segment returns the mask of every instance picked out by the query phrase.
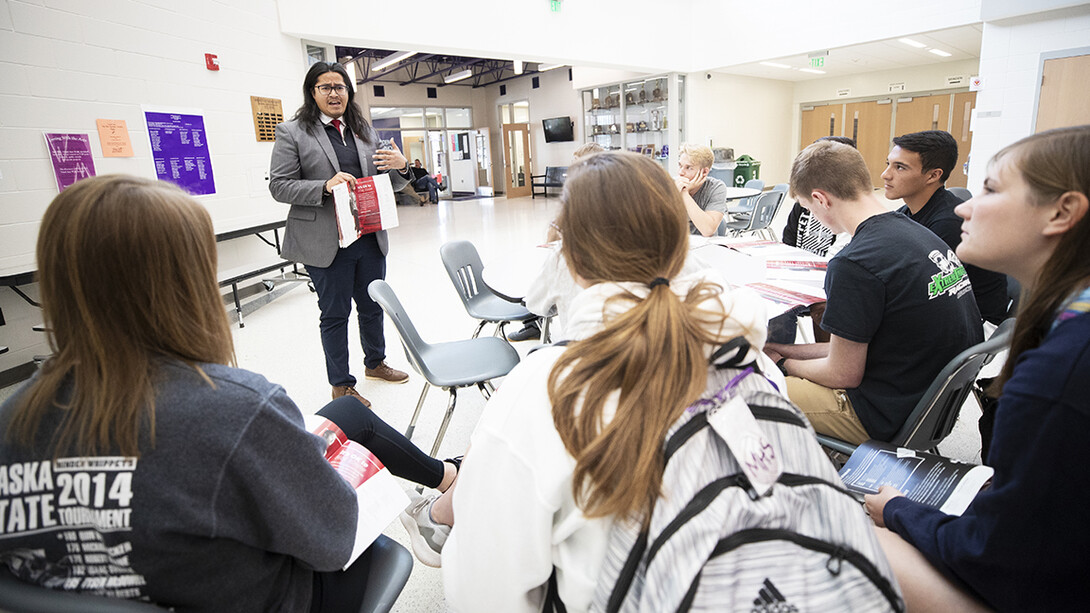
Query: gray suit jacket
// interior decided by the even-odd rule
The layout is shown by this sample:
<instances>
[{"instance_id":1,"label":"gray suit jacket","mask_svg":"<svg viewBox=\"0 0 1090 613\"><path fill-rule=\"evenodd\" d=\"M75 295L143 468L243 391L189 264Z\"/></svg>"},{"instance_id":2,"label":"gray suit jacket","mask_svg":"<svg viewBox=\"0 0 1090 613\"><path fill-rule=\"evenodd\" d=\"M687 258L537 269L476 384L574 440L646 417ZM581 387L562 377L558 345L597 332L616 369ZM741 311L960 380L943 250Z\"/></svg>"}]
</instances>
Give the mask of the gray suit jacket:
<instances>
[{"instance_id":1,"label":"gray suit jacket","mask_svg":"<svg viewBox=\"0 0 1090 613\"><path fill-rule=\"evenodd\" d=\"M276 139L271 158L269 189L274 199L291 205L287 218L282 254L285 259L323 268L331 264L338 250L338 237L332 196L323 196L324 184L340 170L336 155L322 125L315 126L314 134L309 134L298 121L293 120L277 125L275 131ZM375 148L355 137L360 162L366 177L378 174L372 158ZM388 171L394 192L398 191L409 181L396 171ZM380 231L375 235L384 256L388 251L388 239L386 231Z\"/></svg>"}]
</instances>

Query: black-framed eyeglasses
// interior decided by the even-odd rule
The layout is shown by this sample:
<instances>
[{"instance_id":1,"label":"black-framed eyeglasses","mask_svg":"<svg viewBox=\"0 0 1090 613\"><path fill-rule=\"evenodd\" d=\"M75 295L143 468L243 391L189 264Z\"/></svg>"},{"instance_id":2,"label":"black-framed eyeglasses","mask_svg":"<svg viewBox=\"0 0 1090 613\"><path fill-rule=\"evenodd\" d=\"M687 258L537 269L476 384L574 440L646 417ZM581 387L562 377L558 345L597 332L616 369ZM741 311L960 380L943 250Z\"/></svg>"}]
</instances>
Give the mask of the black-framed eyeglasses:
<instances>
[{"instance_id":1,"label":"black-framed eyeglasses","mask_svg":"<svg viewBox=\"0 0 1090 613\"><path fill-rule=\"evenodd\" d=\"M333 85L327 84L314 86L321 94L328 95L335 91L337 94L342 95L347 91L347 86L342 84Z\"/></svg>"}]
</instances>

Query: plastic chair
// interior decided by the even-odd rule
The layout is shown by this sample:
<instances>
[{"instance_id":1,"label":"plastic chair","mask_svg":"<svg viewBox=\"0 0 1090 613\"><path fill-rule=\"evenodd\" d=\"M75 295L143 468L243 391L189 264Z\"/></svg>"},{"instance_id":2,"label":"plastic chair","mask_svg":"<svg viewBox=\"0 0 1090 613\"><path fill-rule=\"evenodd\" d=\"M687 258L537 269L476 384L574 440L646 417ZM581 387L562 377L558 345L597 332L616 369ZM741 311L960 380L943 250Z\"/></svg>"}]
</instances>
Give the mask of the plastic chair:
<instances>
[{"instance_id":1,"label":"plastic chair","mask_svg":"<svg viewBox=\"0 0 1090 613\"><path fill-rule=\"evenodd\" d=\"M16 613L162 613L166 610L144 602L68 592L41 587L21 581L4 568L0 568L0 611Z\"/></svg>"},{"instance_id":2,"label":"plastic chair","mask_svg":"<svg viewBox=\"0 0 1090 613\"><path fill-rule=\"evenodd\" d=\"M951 187L947 190L959 198L963 202L968 200L973 197L972 193L967 188L959 187Z\"/></svg>"},{"instance_id":3,"label":"plastic chair","mask_svg":"<svg viewBox=\"0 0 1090 613\"><path fill-rule=\"evenodd\" d=\"M770 225L785 196L784 192L771 191L761 194L755 209L748 220L742 220L725 224L734 236L748 233L762 233L771 234ZM769 240L777 239L773 234Z\"/></svg>"},{"instance_id":4,"label":"plastic chair","mask_svg":"<svg viewBox=\"0 0 1090 613\"><path fill-rule=\"evenodd\" d=\"M519 361L518 352L503 338L489 337L431 344L422 339L389 284L382 280L375 280L368 287L369 294L392 320L399 334L407 358L415 370L425 378L425 383L405 436L411 439L429 387L436 386L448 391L450 395L446 412L429 455L435 456L455 408L458 388L477 386L487 399L494 389L489 381L507 374Z\"/></svg>"},{"instance_id":5,"label":"plastic chair","mask_svg":"<svg viewBox=\"0 0 1090 613\"><path fill-rule=\"evenodd\" d=\"M364 598L360 608L360 613L386 613L390 611L407 582L413 567L413 556L406 548L387 536L381 534L370 547L371 558Z\"/></svg>"},{"instance_id":6,"label":"plastic chair","mask_svg":"<svg viewBox=\"0 0 1090 613\"><path fill-rule=\"evenodd\" d=\"M738 204L732 209L732 215L744 217L750 213L756 206L757 202L762 194L761 194L740 199ZM763 190L765 184L763 180L755 179L749 179L744 185L745 188L749 188ZM727 182L728 187L733 183Z\"/></svg>"},{"instance_id":7,"label":"plastic chair","mask_svg":"<svg viewBox=\"0 0 1090 613\"><path fill-rule=\"evenodd\" d=\"M495 294L484 284L481 274L484 266L475 247L470 241L453 241L440 246L440 256L451 280L468 314L481 322L471 337L477 338L486 323L493 323L497 325L494 335L506 338L503 327L511 321L524 321L536 317L523 306L506 300ZM527 271L531 274L537 271Z\"/></svg>"},{"instance_id":8,"label":"plastic chair","mask_svg":"<svg viewBox=\"0 0 1090 613\"><path fill-rule=\"evenodd\" d=\"M728 186L733 185L733 180L734 172L733 168L717 168L713 165L709 172L708 176L718 179L723 182Z\"/></svg>"},{"instance_id":9,"label":"plastic chair","mask_svg":"<svg viewBox=\"0 0 1090 613\"><path fill-rule=\"evenodd\" d=\"M965 350L955 357L942 369L909 415L902 427L889 442L897 446L920 451L936 452L938 444L944 440L952 430L962 407L969 395L982 367L987 364L999 353L1008 347L1015 320L1011 318L1001 323L989 339ZM820 433L817 437L820 444L836 451L850 455L857 446Z\"/></svg>"}]
</instances>

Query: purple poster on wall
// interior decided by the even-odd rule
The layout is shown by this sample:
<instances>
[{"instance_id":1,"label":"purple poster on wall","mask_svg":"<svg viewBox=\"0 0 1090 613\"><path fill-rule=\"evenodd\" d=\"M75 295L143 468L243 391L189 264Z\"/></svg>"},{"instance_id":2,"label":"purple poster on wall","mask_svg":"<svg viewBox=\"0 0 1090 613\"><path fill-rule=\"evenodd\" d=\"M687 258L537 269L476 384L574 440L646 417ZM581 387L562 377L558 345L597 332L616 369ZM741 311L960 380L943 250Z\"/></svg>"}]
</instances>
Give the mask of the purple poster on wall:
<instances>
[{"instance_id":1,"label":"purple poster on wall","mask_svg":"<svg viewBox=\"0 0 1090 613\"><path fill-rule=\"evenodd\" d=\"M145 110L145 115L157 177L161 180L173 182L193 195L215 194L215 186L209 150L207 144L203 116L199 114L189 114L182 112L155 111Z\"/></svg>"},{"instance_id":2,"label":"purple poster on wall","mask_svg":"<svg viewBox=\"0 0 1090 613\"><path fill-rule=\"evenodd\" d=\"M89 134L84 133L44 133L59 191L62 191L80 179L95 176L95 169L91 150Z\"/></svg>"}]
</instances>

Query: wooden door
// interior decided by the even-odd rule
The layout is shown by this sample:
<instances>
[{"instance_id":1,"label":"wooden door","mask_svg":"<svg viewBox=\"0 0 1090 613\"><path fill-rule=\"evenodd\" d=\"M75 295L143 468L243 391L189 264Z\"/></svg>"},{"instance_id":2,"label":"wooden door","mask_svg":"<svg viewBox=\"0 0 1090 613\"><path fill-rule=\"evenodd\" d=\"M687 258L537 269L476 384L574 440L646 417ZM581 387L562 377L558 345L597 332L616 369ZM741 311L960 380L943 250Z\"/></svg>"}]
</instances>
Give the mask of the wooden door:
<instances>
[{"instance_id":1,"label":"wooden door","mask_svg":"<svg viewBox=\"0 0 1090 613\"><path fill-rule=\"evenodd\" d=\"M531 177L532 173L530 156L529 141L530 127L528 123L503 124L504 165L506 197L511 198L531 195Z\"/></svg>"},{"instance_id":2,"label":"wooden door","mask_svg":"<svg viewBox=\"0 0 1090 613\"><path fill-rule=\"evenodd\" d=\"M809 145L819 138L825 136L843 136L843 103L817 106L810 110L804 110L800 113L802 117L801 125L800 150Z\"/></svg>"},{"instance_id":3,"label":"wooden door","mask_svg":"<svg viewBox=\"0 0 1090 613\"><path fill-rule=\"evenodd\" d=\"M1039 132L1058 127L1072 126L1090 124L1090 106L1086 102L1090 94L1090 54L1045 60L1039 95L1038 111L1035 130Z\"/></svg>"},{"instance_id":4,"label":"wooden door","mask_svg":"<svg viewBox=\"0 0 1090 613\"><path fill-rule=\"evenodd\" d=\"M910 101L897 101L897 114L894 131L895 136L927 130L940 130L949 131L950 94L940 94L942 95L920 96L912 97Z\"/></svg>"},{"instance_id":5,"label":"wooden door","mask_svg":"<svg viewBox=\"0 0 1090 613\"><path fill-rule=\"evenodd\" d=\"M891 145L892 107L891 101L871 101L846 104L844 116L844 135L855 140L858 148L865 161L871 176L873 186L878 187L884 186L881 176L885 169L885 162Z\"/></svg>"},{"instance_id":6,"label":"wooden door","mask_svg":"<svg viewBox=\"0 0 1090 613\"><path fill-rule=\"evenodd\" d=\"M409 164L412 165L416 159L421 160L422 165L431 169L428 165L428 159L425 147L425 137L422 135L410 135L403 132L402 139L404 148L403 153L407 159Z\"/></svg>"},{"instance_id":7,"label":"wooden door","mask_svg":"<svg viewBox=\"0 0 1090 613\"><path fill-rule=\"evenodd\" d=\"M967 180L966 167L972 143L972 133L970 129L970 119L975 106L976 92L964 92L953 95L950 132L957 142L958 146L958 161L946 183L946 187L967 187Z\"/></svg>"}]
</instances>

